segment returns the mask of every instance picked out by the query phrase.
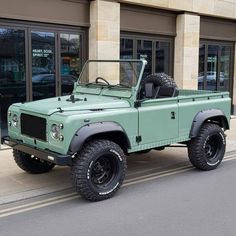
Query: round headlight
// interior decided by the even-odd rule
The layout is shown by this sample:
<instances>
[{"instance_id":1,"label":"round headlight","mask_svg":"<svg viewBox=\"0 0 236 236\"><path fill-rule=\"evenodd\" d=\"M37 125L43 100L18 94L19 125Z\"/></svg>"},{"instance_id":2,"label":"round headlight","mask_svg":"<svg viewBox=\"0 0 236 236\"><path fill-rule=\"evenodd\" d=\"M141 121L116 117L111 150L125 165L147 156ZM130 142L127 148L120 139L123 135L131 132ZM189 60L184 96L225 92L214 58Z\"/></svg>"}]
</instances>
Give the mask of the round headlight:
<instances>
[{"instance_id":1,"label":"round headlight","mask_svg":"<svg viewBox=\"0 0 236 236\"><path fill-rule=\"evenodd\" d=\"M60 127L59 129L58 125L54 124L51 126L51 133L53 138L55 139L59 139L60 133Z\"/></svg>"},{"instance_id":2,"label":"round headlight","mask_svg":"<svg viewBox=\"0 0 236 236\"><path fill-rule=\"evenodd\" d=\"M12 118L12 124L15 128L16 127L18 126L18 118L16 114L14 114Z\"/></svg>"}]
</instances>

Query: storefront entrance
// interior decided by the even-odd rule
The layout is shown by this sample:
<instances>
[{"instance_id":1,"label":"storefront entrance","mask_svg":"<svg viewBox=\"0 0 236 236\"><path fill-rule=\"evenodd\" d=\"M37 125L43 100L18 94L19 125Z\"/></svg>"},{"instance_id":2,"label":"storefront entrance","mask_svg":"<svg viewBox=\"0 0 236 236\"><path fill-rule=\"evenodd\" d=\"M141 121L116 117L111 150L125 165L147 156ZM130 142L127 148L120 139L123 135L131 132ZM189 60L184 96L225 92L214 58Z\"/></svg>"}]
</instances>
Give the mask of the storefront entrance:
<instances>
[{"instance_id":1,"label":"storefront entrance","mask_svg":"<svg viewBox=\"0 0 236 236\"><path fill-rule=\"evenodd\" d=\"M202 90L225 91L231 91L232 77L233 47L233 43L216 42L208 41L201 41L200 45L199 54L199 70L198 85L198 89Z\"/></svg>"},{"instance_id":2,"label":"storefront entrance","mask_svg":"<svg viewBox=\"0 0 236 236\"><path fill-rule=\"evenodd\" d=\"M86 31L78 28L66 27L62 28L57 26L53 27L48 25L35 24L31 23L30 25L18 23L14 24L0 24L0 103L1 129L2 135L6 135L7 129L7 109L12 103L29 101L68 94L72 92L74 83L77 79L80 73L82 66L86 59Z\"/></svg>"}]
</instances>

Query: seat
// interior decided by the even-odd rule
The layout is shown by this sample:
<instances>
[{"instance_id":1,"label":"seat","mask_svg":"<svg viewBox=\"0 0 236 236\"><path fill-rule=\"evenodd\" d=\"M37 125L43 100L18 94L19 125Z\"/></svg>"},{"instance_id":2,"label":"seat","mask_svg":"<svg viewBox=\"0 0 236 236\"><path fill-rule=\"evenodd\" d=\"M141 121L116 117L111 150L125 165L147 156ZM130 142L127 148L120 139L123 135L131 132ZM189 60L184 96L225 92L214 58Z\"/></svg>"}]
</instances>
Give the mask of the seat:
<instances>
[{"instance_id":1,"label":"seat","mask_svg":"<svg viewBox=\"0 0 236 236\"><path fill-rule=\"evenodd\" d=\"M155 98L163 98L174 97L178 96L179 92L178 89L177 89L174 87L169 87L161 86L155 95Z\"/></svg>"},{"instance_id":2,"label":"seat","mask_svg":"<svg viewBox=\"0 0 236 236\"><path fill-rule=\"evenodd\" d=\"M153 98L154 94L154 84L152 83L145 83L144 88L145 98Z\"/></svg>"}]
</instances>

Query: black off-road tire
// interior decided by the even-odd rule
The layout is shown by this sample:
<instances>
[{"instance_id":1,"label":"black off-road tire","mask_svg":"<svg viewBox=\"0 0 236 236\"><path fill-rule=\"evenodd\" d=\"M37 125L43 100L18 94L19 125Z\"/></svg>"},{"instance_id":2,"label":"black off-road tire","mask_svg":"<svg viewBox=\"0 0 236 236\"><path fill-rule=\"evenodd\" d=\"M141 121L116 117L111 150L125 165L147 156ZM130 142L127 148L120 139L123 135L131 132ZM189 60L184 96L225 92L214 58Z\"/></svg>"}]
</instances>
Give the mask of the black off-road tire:
<instances>
[{"instance_id":1,"label":"black off-road tire","mask_svg":"<svg viewBox=\"0 0 236 236\"><path fill-rule=\"evenodd\" d=\"M148 76L144 79L145 83L149 82L153 82L155 86L162 86L169 87L173 87L177 88L177 86L175 82L172 77L164 73L155 73L157 74L153 74Z\"/></svg>"},{"instance_id":2,"label":"black off-road tire","mask_svg":"<svg viewBox=\"0 0 236 236\"><path fill-rule=\"evenodd\" d=\"M126 158L122 149L115 143L111 141L107 140L100 139L98 140L91 141L84 145L82 149L73 160L71 172L72 182L75 188L75 190L81 194L83 198L92 201L99 201L107 199L111 197L115 194L122 184L125 177L127 166L126 162Z\"/></svg>"},{"instance_id":3,"label":"black off-road tire","mask_svg":"<svg viewBox=\"0 0 236 236\"><path fill-rule=\"evenodd\" d=\"M188 144L188 153L190 161L192 165L201 170L212 170L216 168L221 162L224 156L226 144L225 135L222 129L222 128L215 124L208 123L204 123L197 137L192 139Z\"/></svg>"},{"instance_id":4,"label":"black off-road tire","mask_svg":"<svg viewBox=\"0 0 236 236\"><path fill-rule=\"evenodd\" d=\"M31 174L38 174L45 173L50 171L54 168L55 164L45 161L38 159L40 158L34 157L33 157L29 154L13 149L13 153L14 159L17 165L23 170Z\"/></svg>"},{"instance_id":5,"label":"black off-road tire","mask_svg":"<svg viewBox=\"0 0 236 236\"><path fill-rule=\"evenodd\" d=\"M157 74L153 74L146 77L142 80L140 86L139 99L141 99L145 96L144 91L144 85L147 83L153 83L155 87L162 87L160 86L169 87L175 87L176 89L178 88L173 78L172 78L168 75L164 73L155 73Z\"/></svg>"}]
</instances>

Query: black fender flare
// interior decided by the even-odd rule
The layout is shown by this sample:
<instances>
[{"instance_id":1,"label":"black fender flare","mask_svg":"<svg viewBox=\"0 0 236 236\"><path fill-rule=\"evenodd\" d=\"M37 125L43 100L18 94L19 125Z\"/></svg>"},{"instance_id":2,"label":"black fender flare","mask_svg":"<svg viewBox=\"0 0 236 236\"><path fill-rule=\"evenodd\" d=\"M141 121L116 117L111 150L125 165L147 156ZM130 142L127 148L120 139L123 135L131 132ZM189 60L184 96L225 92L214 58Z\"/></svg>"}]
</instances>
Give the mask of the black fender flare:
<instances>
[{"instance_id":1,"label":"black fender flare","mask_svg":"<svg viewBox=\"0 0 236 236\"><path fill-rule=\"evenodd\" d=\"M83 126L78 129L75 133L72 139L69 147L68 154L72 155L81 150L81 149L83 145L86 141L89 138L94 135L104 134L114 132L121 132L125 138L126 139L125 141L127 144L127 148L130 148L130 142L128 137L125 131L124 130L118 123L114 122L97 122L95 123L91 123Z\"/></svg>"},{"instance_id":2,"label":"black fender flare","mask_svg":"<svg viewBox=\"0 0 236 236\"><path fill-rule=\"evenodd\" d=\"M199 131L203 124L205 122L208 120L219 123L221 127L225 129L229 129L229 124L227 119L225 115L222 110L216 109L211 109L207 110L204 110L197 113L194 118L192 124L189 137L192 138L196 137L198 135Z\"/></svg>"}]
</instances>

